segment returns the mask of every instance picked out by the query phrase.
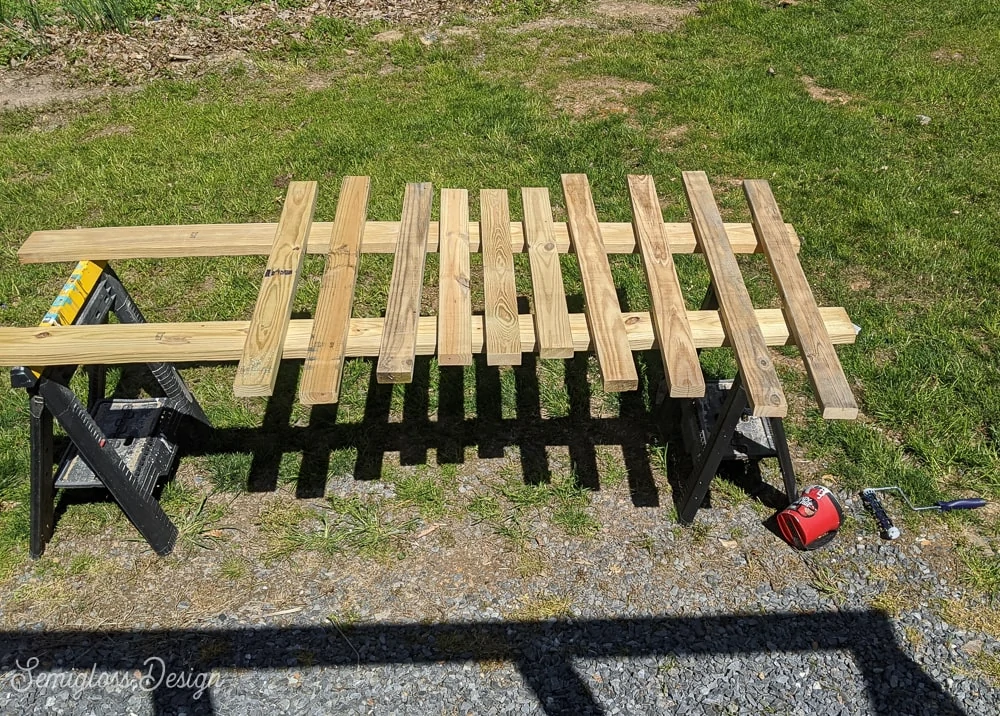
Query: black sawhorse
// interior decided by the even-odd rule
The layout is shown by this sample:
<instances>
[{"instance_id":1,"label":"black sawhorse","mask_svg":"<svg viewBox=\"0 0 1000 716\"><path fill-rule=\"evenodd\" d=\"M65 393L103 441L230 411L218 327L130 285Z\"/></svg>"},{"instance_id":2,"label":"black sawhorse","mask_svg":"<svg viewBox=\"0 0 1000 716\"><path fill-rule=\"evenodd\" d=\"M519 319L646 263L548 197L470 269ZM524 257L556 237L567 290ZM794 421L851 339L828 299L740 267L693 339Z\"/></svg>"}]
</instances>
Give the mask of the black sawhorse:
<instances>
[{"instance_id":1,"label":"black sawhorse","mask_svg":"<svg viewBox=\"0 0 1000 716\"><path fill-rule=\"evenodd\" d=\"M65 365L42 368L17 367L11 370L12 386L26 388L30 397L30 553L33 559L41 556L53 532L56 489L105 487L156 553L164 555L172 551L178 530L163 511L153 493L158 481L172 470L178 451L177 434L185 417L210 426L210 422L172 364L155 363L147 366L166 397L140 400L106 399L106 366L88 366L88 406L83 405L69 386L78 365ZM45 319L65 320L70 317L59 312L69 306L74 314L68 322L79 324L103 323L112 312L121 323L145 323L141 312L109 266L82 262ZM71 444L54 472L53 418L61 426ZM90 276L100 273L91 286L81 279L81 270L87 265ZM69 305L78 302L78 308Z\"/></svg>"},{"instance_id":2,"label":"black sawhorse","mask_svg":"<svg viewBox=\"0 0 1000 716\"><path fill-rule=\"evenodd\" d=\"M682 411L682 429L685 442L693 463L693 469L684 487L684 492L679 503L678 518L681 523L690 524L707 496L711 482L724 460L757 460L767 457L778 457L788 504L798 498L797 485L782 418L756 418L748 413L748 399L739 371L729 386L724 381L708 382L705 398L689 400ZM714 290L710 283L700 310L718 310L718 304ZM717 399L724 394L724 400Z\"/></svg>"}]
</instances>

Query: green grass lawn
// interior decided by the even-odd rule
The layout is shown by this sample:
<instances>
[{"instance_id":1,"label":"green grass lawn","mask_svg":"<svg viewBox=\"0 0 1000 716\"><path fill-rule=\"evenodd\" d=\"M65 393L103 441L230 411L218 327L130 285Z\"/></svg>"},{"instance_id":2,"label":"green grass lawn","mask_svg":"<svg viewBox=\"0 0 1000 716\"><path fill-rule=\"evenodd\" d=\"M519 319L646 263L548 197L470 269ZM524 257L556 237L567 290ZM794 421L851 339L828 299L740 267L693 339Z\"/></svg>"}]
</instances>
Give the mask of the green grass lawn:
<instances>
[{"instance_id":1,"label":"green grass lawn","mask_svg":"<svg viewBox=\"0 0 1000 716\"><path fill-rule=\"evenodd\" d=\"M373 39L373 30L321 22L254 61L196 79L155 81L141 90L62 108L0 113L0 323L31 326L41 317L71 268L68 264L19 266L15 250L32 230L64 227L276 220L286 176L320 181L317 220L332 220L341 175L372 176L371 219L398 219L404 181L431 181L437 187L503 187L511 190L512 214L519 218L519 186L550 186L556 213L562 211L561 172L587 172L602 220L629 220L626 174L652 173L666 202L666 220L687 220L679 173L693 168L709 172L727 221L749 220L736 178L769 178L785 215L803 237L801 258L821 305L843 305L862 330L856 345L838 351L866 416L857 422L824 422L813 405L789 425L792 437L848 491L868 485L901 484L918 503L970 492L1000 500L1000 249L1000 104L998 88L1000 5L972 0L805 0L784 9L770 1L722 0L706 2L676 30L662 33L625 18L616 28L567 25L511 34L512 14L426 45L412 35L386 45ZM121 261L115 266L151 321L249 318L264 258ZM27 409L24 391L7 390L0 397L0 533L6 569L27 559ZM265 403L231 397L232 366L195 368L185 373L214 421L225 428L259 426ZM595 80L632 89L617 100L623 110L575 114L559 107L560 97ZM392 257L365 256L355 314L376 315L384 302ZM358 421L363 411L370 363L349 364L338 422ZM636 256L612 261L630 311L649 308ZM757 305L777 305L763 257L744 257L741 261ZM562 368L541 365L540 389L555 415L564 409ZM323 259L309 258L295 310L313 311ZM218 456L209 467L226 486L239 486L250 457ZM694 298L708 281L701 257L678 259L684 289ZM702 359L710 372L732 370L728 356L709 350ZM979 568L995 592L1000 570L994 560ZM574 262L565 259L568 287L580 291ZM295 480L297 456L286 456L281 475ZM961 516L991 539L998 526ZM809 390L805 382L789 375L789 390ZM437 370L431 370L431 409L436 403ZM291 419L307 422L309 413L296 406ZM428 285L437 273L433 256L427 267ZM334 455L331 470L353 462Z\"/></svg>"}]
</instances>

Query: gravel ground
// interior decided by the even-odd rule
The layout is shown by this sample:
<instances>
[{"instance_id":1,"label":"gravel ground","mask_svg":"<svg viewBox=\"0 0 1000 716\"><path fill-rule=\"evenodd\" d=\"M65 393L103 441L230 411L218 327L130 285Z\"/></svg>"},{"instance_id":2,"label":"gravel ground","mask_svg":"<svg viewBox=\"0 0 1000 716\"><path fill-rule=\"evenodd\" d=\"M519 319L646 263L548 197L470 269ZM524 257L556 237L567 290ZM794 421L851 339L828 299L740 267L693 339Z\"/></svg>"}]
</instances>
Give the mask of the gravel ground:
<instances>
[{"instance_id":1,"label":"gravel ground","mask_svg":"<svg viewBox=\"0 0 1000 716\"><path fill-rule=\"evenodd\" d=\"M265 590L290 579L294 589L265 603L252 596L227 613L203 614L190 602L177 602L174 616L142 607L131 617L140 629L102 628L102 616L131 595L116 595L75 623L66 615L35 623L30 608L4 636L0 670L0 709L5 713L140 714L267 713L558 714L567 713L1000 714L998 694L975 665L982 654L1000 655L1000 641L987 633L946 623L939 606L953 599L968 604L971 596L954 582L947 557L954 545L941 521L927 521L928 531L883 544L863 525L820 553L794 554L761 525L762 507L747 500L716 498L717 507L699 512L698 529L680 529L662 507L632 507L626 484L596 493L593 508L606 527L593 539L567 538L542 521L530 550L515 556L480 523L462 523L420 539L406 558L392 564L300 556L281 565L256 570ZM194 561L206 581L209 571L195 554L170 562L135 591L166 589L159 581L198 579L182 572ZM123 547L115 560L147 559L138 545L131 557ZM139 677L149 674L159 687L147 692ZM185 681L180 689L166 687L168 674ZM76 685L53 681L70 674Z\"/></svg>"}]
</instances>

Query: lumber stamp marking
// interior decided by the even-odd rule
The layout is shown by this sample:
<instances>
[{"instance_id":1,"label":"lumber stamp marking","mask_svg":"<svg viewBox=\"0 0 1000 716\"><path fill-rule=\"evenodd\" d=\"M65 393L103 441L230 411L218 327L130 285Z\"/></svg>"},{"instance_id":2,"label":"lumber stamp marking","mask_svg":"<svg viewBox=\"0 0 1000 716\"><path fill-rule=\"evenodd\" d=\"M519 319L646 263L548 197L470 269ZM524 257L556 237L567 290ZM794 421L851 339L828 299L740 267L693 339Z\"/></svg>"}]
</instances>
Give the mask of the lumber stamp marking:
<instances>
[{"instance_id":1,"label":"lumber stamp marking","mask_svg":"<svg viewBox=\"0 0 1000 716\"><path fill-rule=\"evenodd\" d=\"M788 325L802 356L824 418L829 419L857 419L858 407L820 314L812 291L794 251L788 243L781 214L768 182L764 180L749 180L744 182L744 191L750 207L755 230L779 290Z\"/></svg>"},{"instance_id":2,"label":"lumber stamp marking","mask_svg":"<svg viewBox=\"0 0 1000 716\"><path fill-rule=\"evenodd\" d=\"M481 241L483 260L487 365L520 365L522 352L516 294L513 259L511 248L508 197L506 190L484 189L480 191L481 217Z\"/></svg>"},{"instance_id":3,"label":"lumber stamp marking","mask_svg":"<svg viewBox=\"0 0 1000 716\"><path fill-rule=\"evenodd\" d=\"M638 386L638 378L603 240L587 176L582 174L563 174L562 179L565 196L571 242L578 257L585 296L585 311L602 375L604 389L609 392L635 390Z\"/></svg>"},{"instance_id":4,"label":"lumber stamp marking","mask_svg":"<svg viewBox=\"0 0 1000 716\"><path fill-rule=\"evenodd\" d=\"M704 172L683 172L683 179L686 195L692 212L693 224L698 241L706 260L719 306L719 312L743 379L750 405L756 417L784 417L787 413L787 404L764 338L756 318L750 298L724 228L707 176Z\"/></svg>"},{"instance_id":5,"label":"lumber stamp marking","mask_svg":"<svg viewBox=\"0 0 1000 716\"><path fill-rule=\"evenodd\" d=\"M272 394L281 358L295 293L305 253L304 248L314 213L317 191L317 182L290 182L281 217L277 226L269 259L265 270L234 381L234 394L239 397L268 396Z\"/></svg>"},{"instance_id":6,"label":"lumber stamp marking","mask_svg":"<svg viewBox=\"0 0 1000 716\"><path fill-rule=\"evenodd\" d=\"M379 383L412 383L421 294L428 240L433 189L431 183L408 183L405 190L399 236L395 254L383 333L375 377Z\"/></svg>"},{"instance_id":7,"label":"lumber stamp marking","mask_svg":"<svg viewBox=\"0 0 1000 716\"><path fill-rule=\"evenodd\" d=\"M684 299L670 251L654 181L651 176L629 175L628 180L634 219L635 230L652 301L652 312L657 339L660 349L670 396L676 398L704 397L706 388L697 352L688 322Z\"/></svg>"},{"instance_id":8,"label":"lumber stamp marking","mask_svg":"<svg viewBox=\"0 0 1000 716\"><path fill-rule=\"evenodd\" d=\"M539 343L539 356L544 359L571 358L574 354L573 343L557 245L554 232L549 193L548 188L522 188L522 201L524 213L524 232L528 248L536 326Z\"/></svg>"},{"instance_id":9,"label":"lumber stamp marking","mask_svg":"<svg viewBox=\"0 0 1000 716\"><path fill-rule=\"evenodd\" d=\"M466 189L441 189L439 297L438 328L438 361L440 365L472 365L472 311L470 287L470 267L468 193Z\"/></svg>"},{"instance_id":10,"label":"lumber stamp marking","mask_svg":"<svg viewBox=\"0 0 1000 716\"><path fill-rule=\"evenodd\" d=\"M323 276L299 394L300 402L305 405L334 403L338 400L348 336L362 240L365 225L370 187L370 177L347 176L343 179Z\"/></svg>"}]
</instances>

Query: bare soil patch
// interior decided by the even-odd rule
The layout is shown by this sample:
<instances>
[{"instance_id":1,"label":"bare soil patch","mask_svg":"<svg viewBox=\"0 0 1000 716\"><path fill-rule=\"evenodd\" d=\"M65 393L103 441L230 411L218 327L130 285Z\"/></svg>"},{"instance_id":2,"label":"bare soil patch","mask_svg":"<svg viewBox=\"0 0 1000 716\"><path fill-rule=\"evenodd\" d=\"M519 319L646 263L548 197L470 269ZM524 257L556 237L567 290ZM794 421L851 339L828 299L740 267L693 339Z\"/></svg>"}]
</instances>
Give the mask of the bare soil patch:
<instances>
[{"instance_id":1,"label":"bare soil patch","mask_svg":"<svg viewBox=\"0 0 1000 716\"><path fill-rule=\"evenodd\" d=\"M653 89L654 85L646 82L610 77L597 77L593 78L568 80L560 84L553 92L553 100L558 108L576 117L602 117L614 114L628 114L631 110L628 104L629 100Z\"/></svg>"},{"instance_id":2,"label":"bare soil patch","mask_svg":"<svg viewBox=\"0 0 1000 716\"><path fill-rule=\"evenodd\" d=\"M25 109L57 103L78 101L100 96L107 92L106 88L94 87L64 87L55 74L47 73L32 76L24 72L13 72L0 76L0 111L6 110Z\"/></svg>"},{"instance_id":3,"label":"bare soil patch","mask_svg":"<svg viewBox=\"0 0 1000 716\"><path fill-rule=\"evenodd\" d=\"M681 24L683 20L697 12L697 3L686 3L673 6L627 1L617 1L603 0L594 7L594 12L600 16L619 19L625 18L637 20L647 27L665 30L672 30Z\"/></svg>"},{"instance_id":4,"label":"bare soil patch","mask_svg":"<svg viewBox=\"0 0 1000 716\"><path fill-rule=\"evenodd\" d=\"M840 90L823 87L817 84L813 78L805 75L800 78L807 92L812 99L829 104L845 105L853 99L849 94Z\"/></svg>"}]
</instances>

